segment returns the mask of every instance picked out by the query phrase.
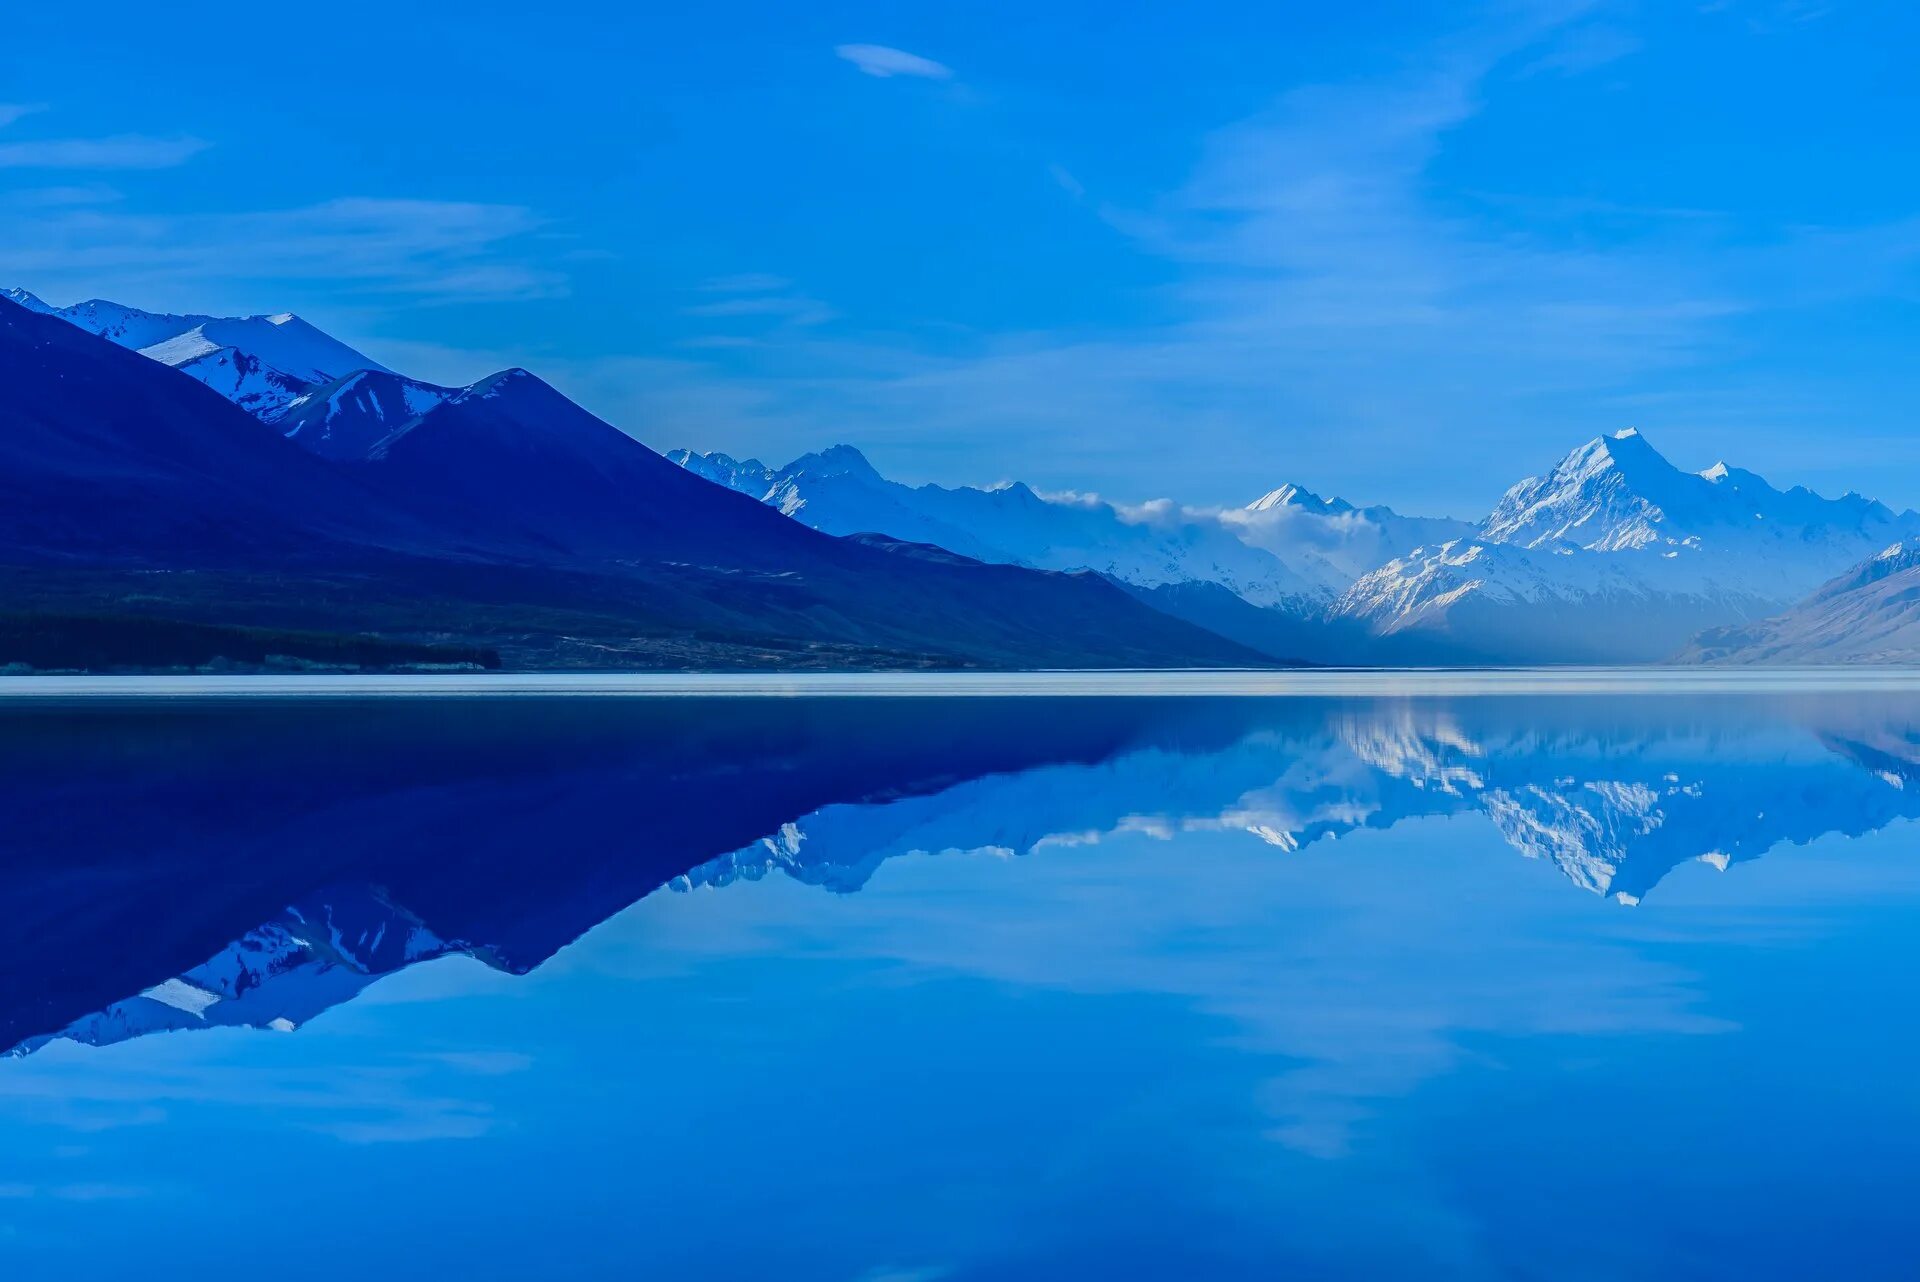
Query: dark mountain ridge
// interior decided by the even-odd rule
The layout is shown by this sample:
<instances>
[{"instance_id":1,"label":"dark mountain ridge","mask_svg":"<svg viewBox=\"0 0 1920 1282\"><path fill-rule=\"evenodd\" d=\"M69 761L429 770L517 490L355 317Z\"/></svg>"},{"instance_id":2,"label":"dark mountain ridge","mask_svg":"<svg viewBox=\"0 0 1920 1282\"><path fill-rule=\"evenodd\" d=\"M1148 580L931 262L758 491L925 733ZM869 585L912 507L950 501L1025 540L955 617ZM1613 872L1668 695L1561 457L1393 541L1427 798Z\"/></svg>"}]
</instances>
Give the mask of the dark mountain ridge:
<instances>
[{"instance_id":1,"label":"dark mountain ridge","mask_svg":"<svg viewBox=\"0 0 1920 1282\"><path fill-rule=\"evenodd\" d=\"M507 371L462 391L391 432L362 462L330 462L284 439L189 376L7 300L0 304L0 574L14 608L102 614L118 608L240 626L347 629L487 645L506 633L521 641L500 649L514 664L595 666L1090 667L1235 666L1267 662L1252 651L1142 606L1099 578L983 565L960 558L938 564L816 532L673 465L523 371Z\"/></svg>"}]
</instances>

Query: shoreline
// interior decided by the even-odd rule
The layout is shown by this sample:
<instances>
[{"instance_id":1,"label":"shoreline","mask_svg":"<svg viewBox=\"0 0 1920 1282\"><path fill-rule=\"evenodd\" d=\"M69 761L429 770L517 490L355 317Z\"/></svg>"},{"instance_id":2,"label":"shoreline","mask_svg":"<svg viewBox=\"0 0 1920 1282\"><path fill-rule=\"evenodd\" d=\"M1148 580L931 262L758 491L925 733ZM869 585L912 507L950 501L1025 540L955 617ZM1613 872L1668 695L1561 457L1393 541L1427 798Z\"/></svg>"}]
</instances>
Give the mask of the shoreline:
<instances>
[{"instance_id":1,"label":"shoreline","mask_svg":"<svg viewBox=\"0 0 1920 1282\"><path fill-rule=\"evenodd\" d=\"M1819 693L1920 691L1920 667L1833 666L1780 668L1562 668L1075 671L978 673L585 673L21 675L0 676L0 704L52 701L250 699L552 697L948 698L965 697L1285 697L1636 694L1683 693Z\"/></svg>"}]
</instances>

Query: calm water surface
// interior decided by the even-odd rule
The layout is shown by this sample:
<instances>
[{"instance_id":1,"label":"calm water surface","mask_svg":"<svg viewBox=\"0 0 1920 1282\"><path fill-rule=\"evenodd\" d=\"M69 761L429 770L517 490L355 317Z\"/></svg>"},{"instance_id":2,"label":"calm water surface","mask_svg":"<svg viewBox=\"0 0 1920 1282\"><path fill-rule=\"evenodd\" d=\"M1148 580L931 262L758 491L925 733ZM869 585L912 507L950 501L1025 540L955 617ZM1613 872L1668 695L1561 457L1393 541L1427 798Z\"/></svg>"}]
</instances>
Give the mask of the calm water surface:
<instances>
[{"instance_id":1,"label":"calm water surface","mask_svg":"<svg viewBox=\"0 0 1920 1282\"><path fill-rule=\"evenodd\" d=\"M448 1277L466 1280L693 1278L900 1282L985 1278L1911 1279L1920 1250L1910 1175L1920 1163L1915 961L1920 919L1920 695L1882 688L1257 698L560 698L0 704L0 1276L19 1279Z\"/></svg>"}]
</instances>

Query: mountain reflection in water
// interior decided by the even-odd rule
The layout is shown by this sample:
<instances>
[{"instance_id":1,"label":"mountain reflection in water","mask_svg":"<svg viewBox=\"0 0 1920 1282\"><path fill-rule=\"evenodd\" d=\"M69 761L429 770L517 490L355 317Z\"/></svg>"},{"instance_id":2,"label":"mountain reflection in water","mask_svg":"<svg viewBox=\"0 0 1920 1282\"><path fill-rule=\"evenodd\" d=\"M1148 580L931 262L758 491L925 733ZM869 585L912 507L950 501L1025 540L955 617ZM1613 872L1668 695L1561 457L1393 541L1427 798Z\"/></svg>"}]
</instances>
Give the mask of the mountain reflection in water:
<instances>
[{"instance_id":1,"label":"mountain reflection in water","mask_svg":"<svg viewBox=\"0 0 1920 1282\"><path fill-rule=\"evenodd\" d=\"M1024 856L1122 834L1242 833L1280 858L1346 834L1426 818L1476 816L1511 852L1553 864L1572 887L1634 906L1687 860L1729 867L1831 833L1859 835L1920 812L1920 701L1884 695L1537 698L479 701L30 709L0 715L0 784L10 821L0 840L1 1047L25 1055L60 1037L102 1045L152 1032L229 1025L291 1029L413 963L460 952L502 971L525 974L602 921L662 887L685 892L778 873L837 892L858 892L886 859L917 852L993 850Z\"/></svg>"}]
</instances>

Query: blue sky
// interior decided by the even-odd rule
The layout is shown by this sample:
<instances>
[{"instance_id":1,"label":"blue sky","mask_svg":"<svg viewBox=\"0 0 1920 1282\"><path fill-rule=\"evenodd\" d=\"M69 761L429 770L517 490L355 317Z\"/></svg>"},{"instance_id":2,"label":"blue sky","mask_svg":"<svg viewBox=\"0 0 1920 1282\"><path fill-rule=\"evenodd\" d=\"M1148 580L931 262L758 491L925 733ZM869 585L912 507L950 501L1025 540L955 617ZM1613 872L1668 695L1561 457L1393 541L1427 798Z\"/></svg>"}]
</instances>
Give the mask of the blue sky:
<instances>
[{"instance_id":1,"label":"blue sky","mask_svg":"<svg viewBox=\"0 0 1920 1282\"><path fill-rule=\"evenodd\" d=\"M1684 467L1728 458L1772 477L1920 505L1920 364L1911 353L1920 287L1920 97L1910 73L1920 16L1905 4L1754 0L1668 5L1541 0L1480 5L1012 4L646 6L459 4L330 3L324 16L266 5L217 22L109 0L79 24L43 5L10 14L1 70L0 273L58 303L97 295L164 310L297 311L400 369L448 382L526 364L648 443L787 457L845 439L902 479L986 482L1009 478L1127 498L1241 503L1286 480L1361 500L1468 515L1590 434L1635 425Z\"/></svg>"}]
</instances>

